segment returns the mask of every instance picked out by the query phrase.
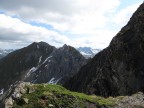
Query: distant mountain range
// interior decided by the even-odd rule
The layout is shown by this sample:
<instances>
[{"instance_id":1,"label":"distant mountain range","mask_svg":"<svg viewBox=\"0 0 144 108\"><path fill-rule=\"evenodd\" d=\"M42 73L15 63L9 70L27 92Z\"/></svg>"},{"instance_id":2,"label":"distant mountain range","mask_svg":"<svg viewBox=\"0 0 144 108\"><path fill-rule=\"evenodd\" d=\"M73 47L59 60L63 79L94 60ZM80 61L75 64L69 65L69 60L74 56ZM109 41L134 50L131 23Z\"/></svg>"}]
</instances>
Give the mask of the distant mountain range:
<instances>
[{"instance_id":1,"label":"distant mountain range","mask_svg":"<svg viewBox=\"0 0 144 108\"><path fill-rule=\"evenodd\" d=\"M93 49L90 47L80 47L76 49L86 58L93 58L95 55L96 54L102 50L100 49Z\"/></svg>"},{"instance_id":2,"label":"distant mountain range","mask_svg":"<svg viewBox=\"0 0 144 108\"><path fill-rule=\"evenodd\" d=\"M15 51L12 49L0 49L0 59L4 57L11 52Z\"/></svg>"},{"instance_id":3,"label":"distant mountain range","mask_svg":"<svg viewBox=\"0 0 144 108\"><path fill-rule=\"evenodd\" d=\"M93 58L95 55L96 54L102 50L100 49L94 49L90 47L78 47L80 48L75 48L86 58ZM14 51L14 49L0 49L0 59L4 57L9 54L9 53Z\"/></svg>"}]
</instances>

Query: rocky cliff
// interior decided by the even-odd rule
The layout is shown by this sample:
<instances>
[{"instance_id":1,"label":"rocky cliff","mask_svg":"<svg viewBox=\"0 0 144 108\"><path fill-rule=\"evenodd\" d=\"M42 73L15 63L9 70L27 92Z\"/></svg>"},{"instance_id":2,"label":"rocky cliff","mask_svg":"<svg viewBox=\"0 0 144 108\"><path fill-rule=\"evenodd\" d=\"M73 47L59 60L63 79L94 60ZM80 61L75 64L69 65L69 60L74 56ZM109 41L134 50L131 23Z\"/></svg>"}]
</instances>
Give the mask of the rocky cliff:
<instances>
[{"instance_id":1,"label":"rocky cliff","mask_svg":"<svg viewBox=\"0 0 144 108\"><path fill-rule=\"evenodd\" d=\"M113 38L110 44L107 48L100 52L86 65L81 68L78 74L73 77L65 86L71 90L83 92L89 94L95 94L107 97L107 96L128 95L140 91L144 92L144 40L144 3L140 5L140 6L137 10L133 15L127 25L123 27L119 33Z\"/></svg>"}]
</instances>

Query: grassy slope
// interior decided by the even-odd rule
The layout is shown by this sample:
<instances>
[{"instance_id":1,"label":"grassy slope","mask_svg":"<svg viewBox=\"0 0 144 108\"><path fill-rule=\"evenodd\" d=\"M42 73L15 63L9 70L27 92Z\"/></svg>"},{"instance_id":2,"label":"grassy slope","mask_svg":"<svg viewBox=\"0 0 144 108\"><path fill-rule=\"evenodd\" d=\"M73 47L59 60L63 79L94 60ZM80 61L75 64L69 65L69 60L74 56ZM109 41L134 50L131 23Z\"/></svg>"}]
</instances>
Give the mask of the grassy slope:
<instances>
[{"instance_id":1,"label":"grassy slope","mask_svg":"<svg viewBox=\"0 0 144 108\"><path fill-rule=\"evenodd\" d=\"M87 108L91 107L95 108L97 106L110 106L108 107L115 105L118 101L122 99L124 97L119 97L115 98L111 97L107 98L104 98L93 95L87 95L82 93L72 92L66 89L65 88L58 85L42 84L37 84L32 86L35 90L35 92L31 93L27 94L29 93L23 95L22 98L27 98L29 100L27 104L22 101L22 99L15 101L14 108L52 108L50 107L57 108L61 108L59 107L66 108L76 108L74 107L81 108Z\"/></svg>"}]
</instances>

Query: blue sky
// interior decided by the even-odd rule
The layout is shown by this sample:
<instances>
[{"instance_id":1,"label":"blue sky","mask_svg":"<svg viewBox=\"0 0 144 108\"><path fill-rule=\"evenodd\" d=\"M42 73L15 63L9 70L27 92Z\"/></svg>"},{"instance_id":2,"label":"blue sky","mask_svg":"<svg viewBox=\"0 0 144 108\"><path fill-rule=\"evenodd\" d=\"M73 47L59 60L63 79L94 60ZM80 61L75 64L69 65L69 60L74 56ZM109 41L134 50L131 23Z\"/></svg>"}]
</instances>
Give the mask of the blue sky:
<instances>
[{"instance_id":1,"label":"blue sky","mask_svg":"<svg viewBox=\"0 0 144 108\"><path fill-rule=\"evenodd\" d=\"M95 48L104 48L108 46L111 40L128 21L131 16L143 1L144 0L85 0L70 0L72 1L64 0L36 0L38 1L32 0L0 0L0 31L1 29L0 38L0 47L5 49L10 48L21 48L35 41L35 42L44 41L59 48L61 45L66 44L76 47L81 47L85 46Z\"/></svg>"}]
</instances>

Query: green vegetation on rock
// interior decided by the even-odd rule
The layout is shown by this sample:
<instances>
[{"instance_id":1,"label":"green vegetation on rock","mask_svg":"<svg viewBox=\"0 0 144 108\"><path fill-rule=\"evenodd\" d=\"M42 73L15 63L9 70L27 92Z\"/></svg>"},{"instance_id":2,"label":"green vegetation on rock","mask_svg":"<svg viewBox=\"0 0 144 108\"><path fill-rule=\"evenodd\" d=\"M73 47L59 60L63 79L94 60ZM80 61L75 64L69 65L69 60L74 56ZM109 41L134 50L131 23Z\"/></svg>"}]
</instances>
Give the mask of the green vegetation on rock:
<instances>
[{"instance_id":1,"label":"green vegetation on rock","mask_svg":"<svg viewBox=\"0 0 144 108\"><path fill-rule=\"evenodd\" d=\"M59 85L41 84L33 84L35 85L31 85L27 86L27 93L22 95L23 96L19 99L15 100L14 104L14 108L95 108L99 107L100 108L103 106L105 106L109 107L114 106L117 102L123 98L124 97L111 98L113 97L105 98L100 97L93 95L87 95L82 93L72 92ZM30 89L35 89L34 92L30 93L29 92Z\"/></svg>"}]
</instances>

